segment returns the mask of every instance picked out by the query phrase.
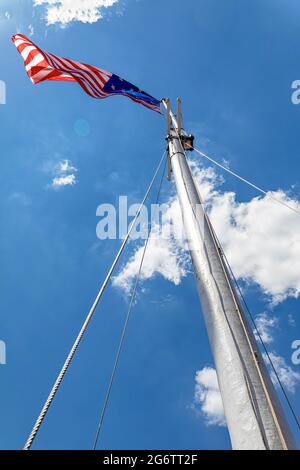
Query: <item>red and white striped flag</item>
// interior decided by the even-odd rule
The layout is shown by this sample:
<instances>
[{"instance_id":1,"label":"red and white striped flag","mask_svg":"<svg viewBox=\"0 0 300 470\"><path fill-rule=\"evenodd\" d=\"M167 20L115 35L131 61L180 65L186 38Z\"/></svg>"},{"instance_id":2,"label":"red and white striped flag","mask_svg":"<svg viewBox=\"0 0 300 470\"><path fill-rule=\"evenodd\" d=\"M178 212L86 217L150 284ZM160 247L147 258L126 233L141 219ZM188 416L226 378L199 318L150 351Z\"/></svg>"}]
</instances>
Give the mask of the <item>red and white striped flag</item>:
<instances>
[{"instance_id":1,"label":"red and white striped flag","mask_svg":"<svg viewBox=\"0 0 300 470\"><path fill-rule=\"evenodd\" d=\"M68 59L62 58L44 51L39 48L25 36L21 34L17 34L12 37L13 42L24 59L24 63L26 71L32 82L36 84L46 80L54 80L76 82L80 84L84 91L94 98L102 99L110 96L121 95L126 96L136 102L141 104L154 111L160 112L160 101L114 74L93 66Z\"/></svg>"}]
</instances>

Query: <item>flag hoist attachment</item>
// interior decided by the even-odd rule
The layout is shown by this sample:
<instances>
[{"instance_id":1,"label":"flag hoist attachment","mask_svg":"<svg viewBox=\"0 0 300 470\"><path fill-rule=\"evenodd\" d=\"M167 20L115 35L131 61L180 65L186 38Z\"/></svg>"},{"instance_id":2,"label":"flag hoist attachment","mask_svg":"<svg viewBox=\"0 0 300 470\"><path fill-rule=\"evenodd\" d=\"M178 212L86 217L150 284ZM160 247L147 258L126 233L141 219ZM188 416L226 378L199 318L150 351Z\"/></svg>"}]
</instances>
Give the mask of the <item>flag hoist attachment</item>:
<instances>
[{"instance_id":1,"label":"flag hoist attachment","mask_svg":"<svg viewBox=\"0 0 300 470\"><path fill-rule=\"evenodd\" d=\"M193 149L193 136L187 134L181 127L181 102L178 100L178 121L171 110L169 100L162 100L167 112L169 163L168 178L173 174L182 213L183 222L196 277L196 281L214 360L227 423L233 449L248 450L282 450L295 449L296 445L253 333L239 299L224 258L201 197L201 189L194 179L186 157L186 150Z\"/></svg>"}]
</instances>

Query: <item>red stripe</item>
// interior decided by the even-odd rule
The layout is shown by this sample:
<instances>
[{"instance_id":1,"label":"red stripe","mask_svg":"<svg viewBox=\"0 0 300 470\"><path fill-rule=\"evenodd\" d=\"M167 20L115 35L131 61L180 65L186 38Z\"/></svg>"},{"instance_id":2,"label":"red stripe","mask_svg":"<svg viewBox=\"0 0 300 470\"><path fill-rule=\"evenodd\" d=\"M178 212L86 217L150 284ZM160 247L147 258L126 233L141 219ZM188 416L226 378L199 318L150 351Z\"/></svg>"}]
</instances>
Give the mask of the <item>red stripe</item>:
<instances>
[{"instance_id":1,"label":"red stripe","mask_svg":"<svg viewBox=\"0 0 300 470\"><path fill-rule=\"evenodd\" d=\"M98 99L101 97L99 96L97 96L91 93L89 89L87 87L83 79L78 78L77 81L79 84L84 90L84 91L92 97Z\"/></svg>"},{"instance_id":2,"label":"red stripe","mask_svg":"<svg viewBox=\"0 0 300 470\"><path fill-rule=\"evenodd\" d=\"M91 74L90 72L85 70L81 68L76 67L72 61L68 59L60 59L63 60L66 65L71 64L70 71L73 71L79 74L83 77L84 77L89 81L91 85L97 92L97 93L102 92L103 88L103 86L99 84ZM74 68L74 69L72 68L73 66Z\"/></svg>"},{"instance_id":3,"label":"red stripe","mask_svg":"<svg viewBox=\"0 0 300 470\"><path fill-rule=\"evenodd\" d=\"M61 70L73 76L78 81L77 73L79 74L81 79L86 82L87 82L88 86L92 89L93 93L89 91L90 96L99 97L99 90L90 82L89 77L77 70L75 70L68 66L65 61L67 59L63 59L53 55L54 54L47 54L47 55L52 61L55 66ZM85 90L86 92L86 90L87 86Z\"/></svg>"},{"instance_id":4,"label":"red stripe","mask_svg":"<svg viewBox=\"0 0 300 470\"><path fill-rule=\"evenodd\" d=\"M97 82L90 72L76 66L77 63L69 59L64 59L54 56L56 58L61 62L62 62L67 66L70 73L74 72L78 73L83 77L87 78L91 85L96 91L101 93L102 94L106 95L106 92L103 91L103 86ZM106 81L103 82L106 83ZM72 67L69 66L71 65Z\"/></svg>"},{"instance_id":5,"label":"red stripe","mask_svg":"<svg viewBox=\"0 0 300 470\"><path fill-rule=\"evenodd\" d=\"M31 46L32 46L32 44L25 42L23 43L18 46L17 45L17 49L20 53L21 54L26 47Z\"/></svg>"},{"instance_id":6,"label":"red stripe","mask_svg":"<svg viewBox=\"0 0 300 470\"><path fill-rule=\"evenodd\" d=\"M49 79L49 77L51 77L55 76L59 74L59 72L54 70L49 69L48 74L43 76L42 78L35 78L35 77L39 72L44 71L45 71L45 67L41 67L37 66L36 67L32 67L28 72L28 76L32 79L32 81L36 84Z\"/></svg>"},{"instance_id":7,"label":"red stripe","mask_svg":"<svg viewBox=\"0 0 300 470\"><path fill-rule=\"evenodd\" d=\"M27 66L34 58L35 57L39 55L40 53L39 51L35 49L36 50L32 50L29 54L27 58L24 62L24 65Z\"/></svg>"},{"instance_id":8,"label":"red stripe","mask_svg":"<svg viewBox=\"0 0 300 470\"><path fill-rule=\"evenodd\" d=\"M92 76L89 71L90 70L86 70L86 68L90 69L91 72L95 73L95 70L92 70L92 68L85 64L81 64L77 62L70 59L67 59L70 64L71 62L71 64L74 68L82 70L84 73L88 73ZM106 84L106 80L99 74L99 78L102 84L104 85ZM98 74L97 75L98 77Z\"/></svg>"}]
</instances>

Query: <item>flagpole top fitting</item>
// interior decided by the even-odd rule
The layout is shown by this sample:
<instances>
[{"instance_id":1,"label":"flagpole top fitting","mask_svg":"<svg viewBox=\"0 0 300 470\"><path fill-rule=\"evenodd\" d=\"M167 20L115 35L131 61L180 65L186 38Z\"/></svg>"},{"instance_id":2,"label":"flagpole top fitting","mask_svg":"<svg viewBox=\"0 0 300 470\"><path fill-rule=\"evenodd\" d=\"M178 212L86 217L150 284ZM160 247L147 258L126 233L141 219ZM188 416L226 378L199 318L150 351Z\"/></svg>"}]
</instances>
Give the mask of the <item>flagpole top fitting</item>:
<instances>
[{"instance_id":1,"label":"flagpole top fitting","mask_svg":"<svg viewBox=\"0 0 300 470\"><path fill-rule=\"evenodd\" d=\"M195 138L192 134L188 135L186 134L184 130L182 130L183 132L181 135L181 140L183 148L186 151L193 151L194 149L194 142Z\"/></svg>"}]
</instances>

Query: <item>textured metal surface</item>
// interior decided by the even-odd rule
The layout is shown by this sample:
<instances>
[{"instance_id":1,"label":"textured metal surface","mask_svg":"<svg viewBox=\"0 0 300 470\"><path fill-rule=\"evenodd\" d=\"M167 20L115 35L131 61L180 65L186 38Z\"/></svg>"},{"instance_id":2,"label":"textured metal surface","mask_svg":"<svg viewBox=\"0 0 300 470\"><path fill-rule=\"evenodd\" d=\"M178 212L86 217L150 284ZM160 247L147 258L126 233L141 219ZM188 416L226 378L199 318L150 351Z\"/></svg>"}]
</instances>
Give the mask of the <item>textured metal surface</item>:
<instances>
[{"instance_id":1,"label":"textured metal surface","mask_svg":"<svg viewBox=\"0 0 300 470\"><path fill-rule=\"evenodd\" d=\"M192 258L201 302L215 364L227 422L233 449L294 449L295 444L268 373L266 370L251 329L239 304L234 289L229 281L227 271L203 207L201 203L201 197L194 181L179 140L173 130L173 137L169 143L172 168L182 212L185 230Z\"/></svg>"}]
</instances>

